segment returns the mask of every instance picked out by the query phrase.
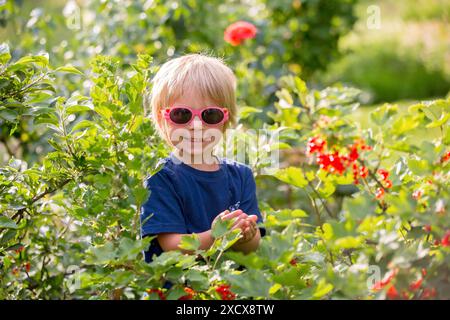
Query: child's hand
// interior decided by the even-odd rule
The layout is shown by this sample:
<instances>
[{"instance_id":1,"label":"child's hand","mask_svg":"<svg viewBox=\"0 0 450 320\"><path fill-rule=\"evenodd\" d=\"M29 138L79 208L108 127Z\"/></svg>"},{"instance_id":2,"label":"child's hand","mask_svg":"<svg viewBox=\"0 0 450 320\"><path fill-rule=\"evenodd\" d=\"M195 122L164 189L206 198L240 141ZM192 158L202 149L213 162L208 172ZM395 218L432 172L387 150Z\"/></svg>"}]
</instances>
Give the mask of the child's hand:
<instances>
[{"instance_id":1,"label":"child's hand","mask_svg":"<svg viewBox=\"0 0 450 320\"><path fill-rule=\"evenodd\" d=\"M238 243L245 243L253 239L257 232L256 222L257 220L257 215L248 215L239 209L229 213L226 211L220 214L222 220L226 220L235 218L236 220L233 225L231 229L232 230L237 228L241 229L242 236Z\"/></svg>"},{"instance_id":2,"label":"child's hand","mask_svg":"<svg viewBox=\"0 0 450 320\"><path fill-rule=\"evenodd\" d=\"M245 243L253 239L255 236L257 232L257 225L256 227L257 216L255 215L251 215L246 218L239 219L241 220L231 229L238 228L242 229L241 230L242 237L236 242L240 244Z\"/></svg>"}]
</instances>

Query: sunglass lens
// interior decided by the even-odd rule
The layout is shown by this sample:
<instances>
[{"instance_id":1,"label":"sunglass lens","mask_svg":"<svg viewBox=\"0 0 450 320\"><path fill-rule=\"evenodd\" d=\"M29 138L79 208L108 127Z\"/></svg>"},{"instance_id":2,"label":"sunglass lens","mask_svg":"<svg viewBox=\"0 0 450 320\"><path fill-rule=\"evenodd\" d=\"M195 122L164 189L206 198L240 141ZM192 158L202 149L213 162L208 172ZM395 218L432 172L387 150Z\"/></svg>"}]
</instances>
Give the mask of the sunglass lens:
<instances>
[{"instance_id":1,"label":"sunglass lens","mask_svg":"<svg viewBox=\"0 0 450 320\"><path fill-rule=\"evenodd\" d=\"M174 108L170 113L170 119L174 122L178 124L185 124L189 122L192 116L192 114L190 110L185 108Z\"/></svg>"},{"instance_id":2,"label":"sunglass lens","mask_svg":"<svg viewBox=\"0 0 450 320\"><path fill-rule=\"evenodd\" d=\"M212 108L211 109L207 109L202 112L202 117L204 121L208 124L216 124L220 123L223 119L224 118L224 114L221 110Z\"/></svg>"}]
</instances>

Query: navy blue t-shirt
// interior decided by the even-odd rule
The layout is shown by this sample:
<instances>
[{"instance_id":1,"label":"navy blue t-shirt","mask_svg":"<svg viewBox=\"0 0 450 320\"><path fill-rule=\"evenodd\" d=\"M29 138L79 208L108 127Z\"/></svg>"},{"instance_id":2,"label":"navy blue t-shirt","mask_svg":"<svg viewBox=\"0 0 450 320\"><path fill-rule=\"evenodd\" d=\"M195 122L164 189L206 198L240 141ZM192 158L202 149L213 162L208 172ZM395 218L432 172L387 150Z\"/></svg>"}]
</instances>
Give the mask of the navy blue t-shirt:
<instances>
[{"instance_id":1,"label":"navy blue t-shirt","mask_svg":"<svg viewBox=\"0 0 450 320\"><path fill-rule=\"evenodd\" d=\"M241 163L219 157L219 171L203 171L193 168L182 162L171 153L167 158L160 160L163 167L146 181L146 186L150 191L150 196L141 208L141 233L142 237L168 232L173 233L187 234L204 232L210 229L212 223L216 216L227 209L231 211L239 209L249 215L258 215L257 223L263 222L258 206L255 181L250 167ZM163 252L156 238L151 243L149 250L145 252L145 261L150 262L154 254L158 255ZM260 226L261 237L265 235L265 228Z\"/></svg>"}]
</instances>

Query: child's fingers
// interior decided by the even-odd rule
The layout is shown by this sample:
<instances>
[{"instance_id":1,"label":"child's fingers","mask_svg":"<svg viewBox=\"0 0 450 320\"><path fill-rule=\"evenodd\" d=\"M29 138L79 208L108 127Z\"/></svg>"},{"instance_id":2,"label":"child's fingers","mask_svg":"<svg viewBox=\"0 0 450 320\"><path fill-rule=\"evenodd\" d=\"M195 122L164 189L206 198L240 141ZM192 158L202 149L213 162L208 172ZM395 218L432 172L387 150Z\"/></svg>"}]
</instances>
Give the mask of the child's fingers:
<instances>
[{"instance_id":1,"label":"child's fingers","mask_svg":"<svg viewBox=\"0 0 450 320\"><path fill-rule=\"evenodd\" d=\"M237 229L241 229L241 232L245 227L245 220L238 220L231 228L231 230Z\"/></svg>"},{"instance_id":2,"label":"child's fingers","mask_svg":"<svg viewBox=\"0 0 450 320\"><path fill-rule=\"evenodd\" d=\"M230 211L228 210L224 210L226 211L221 212L218 216L222 217L230 213Z\"/></svg>"},{"instance_id":3,"label":"child's fingers","mask_svg":"<svg viewBox=\"0 0 450 320\"><path fill-rule=\"evenodd\" d=\"M226 220L241 216L241 215L245 215L246 218L248 216L241 210L239 209L229 213L222 216L222 220Z\"/></svg>"},{"instance_id":4,"label":"child's fingers","mask_svg":"<svg viewBox=\"0 0 450 320\"><path fill-rule=\"evenodd\" d=\"M232 229L240 228L242 232L245 228L249 227L249 222L245 219L238 219L234 225L233 225Z\"/></svg>"},{"instance_id":5,"label":"child's fingers","mask_svg":"<svg viewBox=\"0 0 450 320\"><path fill-rule=\"evenodd\" d=\"M249 214L248 219L254 222L257 222L258 218L256 215L250 215Z\"/></svg>"}]
</instances>

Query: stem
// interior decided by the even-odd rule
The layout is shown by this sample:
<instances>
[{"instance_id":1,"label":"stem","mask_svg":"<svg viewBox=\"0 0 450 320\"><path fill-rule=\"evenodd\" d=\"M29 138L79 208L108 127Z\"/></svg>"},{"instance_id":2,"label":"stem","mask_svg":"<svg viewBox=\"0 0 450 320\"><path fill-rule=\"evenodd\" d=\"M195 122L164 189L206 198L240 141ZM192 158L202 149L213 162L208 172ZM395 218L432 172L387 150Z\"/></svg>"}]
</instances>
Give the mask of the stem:
<instances>
[{"instance_id":1,"label":"stem","mask_svg":"<svg viewBox=\"0 0 450 320\"><path fill-rule=\"evenodd\" d=\"M217 264L224 252L224 250L220 250L220 252L215 262L214 263L212 270L213 272L215 269Z\"/></svg>"},{"instance_id":2,"label":"stem","mask_svg":"<svg viewBox=\"0 0 450 320\"><path fill-rule=\"evenodd\" d=\"M335 218L335 217L329 209L319 193L318 192L314 187L311 182L312 181L309 181L304 173L303 174L304 178L308 181L308 185L313 191L317 196L321 202L325 210L331 218Z\"/></svg>"},{"instance_id":3,"label":"stem","mask_svg":"<svg viewBox=\"0 0 450 320\"><path fill-rule=\"evenodd\" d=\"M31 201L30 205L36 202L45 196L54 192L62 188L63 187L72 180L71 178L63 181L55 188L53 189L49 189L34 197ZM26 208L22 208L24 209L20 209L10 218L13 219L14 219L20 216L19 220L19 222L23 214L26 210Z\"/></svg>"},{"instance_id":4,"label":"stem","mask_svg":"<svg viewBox=\"0 0 450 320\"><path fill-rule=\"evenodd\" d=\"M322 229L323 232L322 226L322 222L321 218L320 213L314 200L307 192L305 192L308 197L309 198L311 202L317 217L319 227Z\"/></svg>"}]
</instances>

